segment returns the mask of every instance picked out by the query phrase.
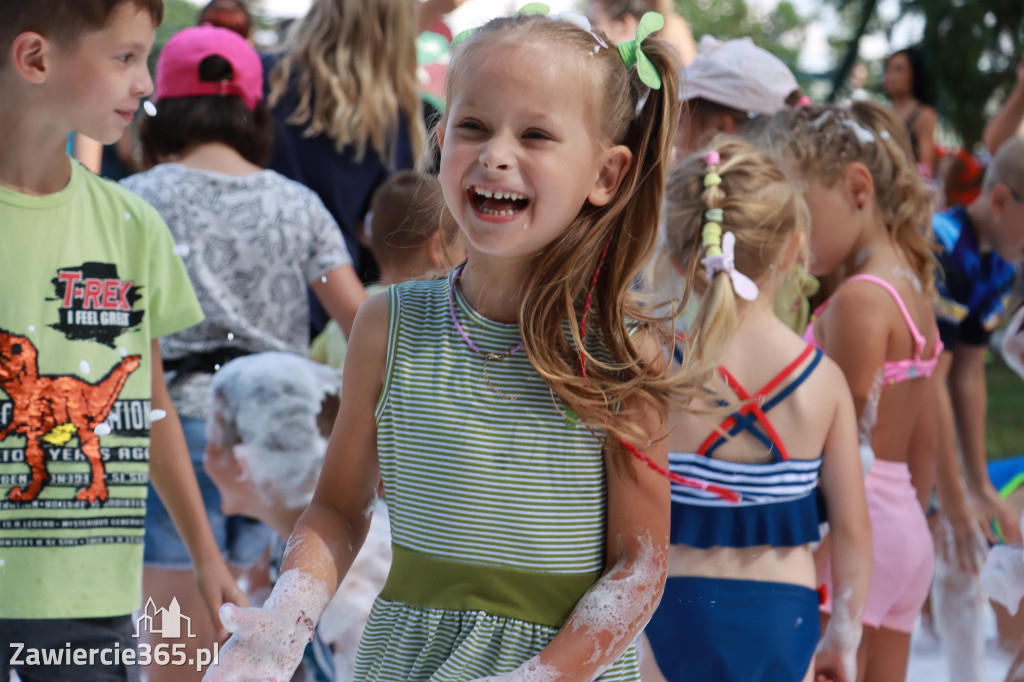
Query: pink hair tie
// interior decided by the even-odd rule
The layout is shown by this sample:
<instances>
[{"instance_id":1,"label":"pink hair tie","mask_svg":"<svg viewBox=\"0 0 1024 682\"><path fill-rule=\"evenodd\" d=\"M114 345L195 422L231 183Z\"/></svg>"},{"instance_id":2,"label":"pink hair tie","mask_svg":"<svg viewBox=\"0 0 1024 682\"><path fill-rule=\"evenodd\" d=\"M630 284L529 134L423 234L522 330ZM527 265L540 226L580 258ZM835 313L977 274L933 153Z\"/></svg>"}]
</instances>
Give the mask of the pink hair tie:
<instances>
[{"instance_id":1,"label":"pink hair tie","mask_svg":"<svg viewBox=\"0 0 1024 682\"><path fill-rule=\"evenodd\" d=\"M714 150L711 150L706 153L703 158L705 164L710 166L711 165L718 165L720 162L720 156L718 152Z\"/></svg>"}]
</instances>

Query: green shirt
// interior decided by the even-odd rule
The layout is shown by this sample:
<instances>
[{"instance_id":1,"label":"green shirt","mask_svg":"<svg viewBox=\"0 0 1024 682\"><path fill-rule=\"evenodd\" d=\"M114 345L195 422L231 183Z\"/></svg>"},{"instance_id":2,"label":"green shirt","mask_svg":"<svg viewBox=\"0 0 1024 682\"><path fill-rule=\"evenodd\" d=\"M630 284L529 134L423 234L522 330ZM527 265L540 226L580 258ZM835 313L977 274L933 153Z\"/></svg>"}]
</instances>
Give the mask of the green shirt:
<instances>
[{"instance_id":1,"label":"green shirt","mask_svg":"<svg viewBox=\"0 0 1024 682\"><path fill-rule=\"evenodd\" d=\"M62 191L44 196L28 196L0 187L0 618L75 618L126 615L140 607L145 505L151 421L162 416L151 409L151 340L198 323L203 316L171 236L156 211L126 190L72 163L71 181Z\"/></svg>"}]
</instances>

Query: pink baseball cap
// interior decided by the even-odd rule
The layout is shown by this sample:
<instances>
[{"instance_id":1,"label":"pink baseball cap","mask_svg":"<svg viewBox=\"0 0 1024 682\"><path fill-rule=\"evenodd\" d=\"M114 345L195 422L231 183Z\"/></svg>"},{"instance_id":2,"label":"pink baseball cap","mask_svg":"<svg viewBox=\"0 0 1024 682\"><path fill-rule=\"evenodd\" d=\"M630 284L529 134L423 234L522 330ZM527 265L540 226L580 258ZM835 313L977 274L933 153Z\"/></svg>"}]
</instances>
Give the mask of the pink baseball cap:
<instances>
[{"instance_id":1,"label":"pink baseball cap","mask_svg":"<svg viewBox=\"0 0 1024 682\"><path fill-rule=\"evenodd\" d=\"M793 74L782 61L769 52L755 45L749 37L724 42L707 35L700 40L698 55L686 68L681 97L683 101L700 98L728 107L753 114L771 114L786 108L786 100L799 87Z\"/></svg>"},{"instance_id":2,"label":"pink baseball cap","mask_svg":"<svg viewBox=\"0 0 1024 682\"><path fill-rule=\"evenodd\" d=\"M252 111L263 97L263 67L258 54L242 37L233 31L208 24L184 29L174 35L161 49L156 68L155 101L176 98L207 95L236 96L242 98L248 108ZM199 68L202 61L210 56L218 56L226 60L232 67L233 79L221 81L200 81Z\"/></svg>"}]
</instances>

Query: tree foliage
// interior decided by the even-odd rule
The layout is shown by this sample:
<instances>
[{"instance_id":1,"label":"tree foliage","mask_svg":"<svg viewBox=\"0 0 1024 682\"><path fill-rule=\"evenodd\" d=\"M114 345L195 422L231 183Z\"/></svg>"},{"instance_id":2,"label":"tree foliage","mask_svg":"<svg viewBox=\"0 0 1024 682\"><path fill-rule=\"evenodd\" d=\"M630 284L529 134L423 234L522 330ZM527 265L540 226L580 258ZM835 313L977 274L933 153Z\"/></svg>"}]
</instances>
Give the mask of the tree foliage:
<instances>
[{"instance_id":1,"label":"tree foliage","mask_svg":"<svg viewBox=\"0 0 1024 682\"><path fill-rule=\"evenodd\" d=\"M1015 82L1015 70L1024 50L1024 2L1014 0L900 0L901 15L916 15L924 20L923 38L920 44L928 64L928 75L938 99L938 110L944 125L962 139L965 147L971 148L979 141L987 118L996 109ZM855 13L864 0L826 0L839 9L841 17ZM891 35L894 23L876 19L872 25Z\"/></svg>"},{"instance_id":2,"label":"tree foliage","mask_svg":"<svg viewBox=\"0 0 1024 682\"><path fill-rule=\"evenodd\" d=\"M808 21L788 0L782 0L773 11L760 14L752 11L745 0L673 0L677 11L688 21L697 40L707 34L725 40L748 36L759 46L776 55L795 72Z\"/></svg>"}]
</instances>

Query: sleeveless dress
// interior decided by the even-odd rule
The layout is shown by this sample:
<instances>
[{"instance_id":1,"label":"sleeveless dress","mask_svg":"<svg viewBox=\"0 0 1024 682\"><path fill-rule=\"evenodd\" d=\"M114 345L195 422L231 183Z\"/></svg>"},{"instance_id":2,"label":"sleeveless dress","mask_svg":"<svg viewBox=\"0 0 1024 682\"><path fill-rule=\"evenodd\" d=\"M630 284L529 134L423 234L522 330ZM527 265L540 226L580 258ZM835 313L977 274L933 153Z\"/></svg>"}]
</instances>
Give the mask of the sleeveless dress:
<instances>
[{"instance_id":1,"label":"sleeveless dress","mask_svg":"<svg viewBox=\"0 0 1024 682\"><path fill-rule=\"evenodd\" d=\"M483 358L468 347L454 325L449 310L450 274L447 279L399 284L389 289L390 309L386 381L376 411L379 459L391 518L394 559L387 583L372 608L356 659L356 680L457 682L513 670L544 648L564 623L578 601L602 574L605 562L606 488L602 442L557 411L550 392L522 351L486 366L493 391L484 379ZM495 324L473 311L456 290L455 305L459 321L475 344L485 352L502 353L522 341L517 324ZM631 647L598 680L639 680L635 649Z\"/></svg>"}]
</instances>

